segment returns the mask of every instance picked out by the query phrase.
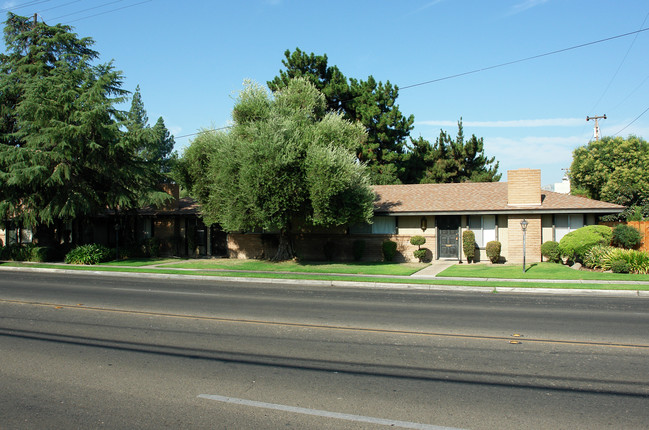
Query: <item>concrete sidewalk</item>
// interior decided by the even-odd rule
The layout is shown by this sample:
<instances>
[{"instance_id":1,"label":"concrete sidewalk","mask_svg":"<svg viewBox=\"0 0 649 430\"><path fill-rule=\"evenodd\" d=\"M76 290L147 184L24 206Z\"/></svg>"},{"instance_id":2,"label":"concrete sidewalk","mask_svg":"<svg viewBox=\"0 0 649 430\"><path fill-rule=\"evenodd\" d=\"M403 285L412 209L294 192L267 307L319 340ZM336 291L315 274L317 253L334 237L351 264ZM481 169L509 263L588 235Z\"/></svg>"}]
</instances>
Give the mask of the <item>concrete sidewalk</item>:
<instances>
[{"instance_id":1,"label":"concrete sidewalk","mask_svg":"<svg viewBox=\"0 0 649 430\"><path fill-rule=\"evenodd\" d=\"M456 264L458 264L458 260L436 260L431 262L431 264L425 268L411 275L411 277L416 278L433 278L446 269Z\"/></svg>"}]
</instances>

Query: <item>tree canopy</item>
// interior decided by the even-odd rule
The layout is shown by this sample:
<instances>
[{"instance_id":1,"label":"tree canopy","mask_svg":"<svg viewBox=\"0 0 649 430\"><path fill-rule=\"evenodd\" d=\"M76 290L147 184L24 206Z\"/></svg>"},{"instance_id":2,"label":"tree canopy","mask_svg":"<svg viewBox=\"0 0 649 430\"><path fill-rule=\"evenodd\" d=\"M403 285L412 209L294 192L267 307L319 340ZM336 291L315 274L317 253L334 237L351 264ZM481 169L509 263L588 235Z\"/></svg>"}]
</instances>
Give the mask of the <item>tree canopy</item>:
<instances>
[{"instance_id":1,"label":"tree canopy","mask_svg":"<svg viewBox=\"0 0 649 430\"><path fill-rule=\"evenodd\" d=\"M186 172L190 193L200 201L205 221L209 224L218 223L227 231L249 231L260 230L280 232L280 243L274 259L281 260L294 257L289 234L296 225L335 226L358 222L367 222L372 218L374 194L371 189L366 166L356 160L353 151L361 145L366 138L366 133L362 126L345 120L340 113L326 112L325 98L307 79L297 78L289 81L287 86L271 95L258 84L247 83L237 99L232 114L234 126L228 131L202 133L190 144L181 161Z\"/></svg>"},{"instance_id":2,"label":"tree canopy","mask_svg":"<svg viewBox=\"0 0 649 430\"><path fill-rule=\"evenodd\" d=\"M487 158L484 153L483 140L474 135L465 143L460 119L458 137L454 140L444 131L433 145L421 138L408 140L413 129L414 117L402 114L396 102L399 88L389 82L377 82L371 75L365 80L345 77L338 67L329 65L327 55L308 54L297 48L293 52L285 51L282 62L285 67L268 85L273 92L286 87L293 77L302 77L309 80L325 96L328 111L341 112L345 119L362 124L368 135L368 139L355 149L356 157L369 166L372 184L418 183L428 182L499 181L501 176L498 172L498 164L493 157Z\"/></svg>"},{"instance_id":3,"label":"tree canopy","mask_svg":"<svg viewBox=\"0 0 649 430\"><path fill-rule=\"evenodd\" d=\"M403 159L406 148L406 140L413 127L414 116L404 116L396 103L399 88L388 81L384 84L370 76L365 80L347 79L336 66L329 66L327 55L307 54L296 47L295 52L285 51L285 58L282 62L287 70L280 70L280 74L267 84L273 92L285 88L293 77L302 77L310 81L326 97L326 111L341 112L344 119L362 124L369 137L354 149L358 159L369 166L372 184L387 184L400 183L406 174Z\"/></svg>"},{"instance_id":4,"label":"tree canopy","mask_svg":"<svg viewBox=\"0 0 649 430\"><path fill-rule=\"evenodd\" d=\"M126 130L126 138L134 141L138 155L154 167L162 176L160 181L171 181L170 174L173 169L178 157L176 152L173 151L175 143L174 138L166 127L163 118L160 116L154 126L150 127L147 115L138 84L132 98L131 106L126 116L125 124Z\"/></svg>"},{"instance_id":5,"label":"tree canopy","mask_svg":"<svg viewBox=\"0 0 649 430\"><path fill-rule=\"evenodd\" d=\"M407 179L408 183L448 183L471 182L498 182L502 176L498 172L499 163L495 161L495 157L488 158L484 152L483 138L477 138L474 134L466 142L461 118L458 122L458 133L454 139L444 131L440 131L440 135L433 144L422 138L411 140L411 149L406 159L407 171L411 176Z\"/></svg>"},{"instance_id":6,"label":"tree canopy","mask_svg":"<svg viewBox=\"0 0 649 430\"><path fill-rule=\"evenodd\" d=\"M47 225L111 208L128 209L140 205L144 195L157 201L164 199L164 193L154 192L159 176L155 166L137 153L142 144L141 138L126 138L123 129L126 123L125 116L116 106L124 101L128 93L122 89L122 73L115 70L112 64L92 64L99 54L91 48L94 42L88 38L80 38L66 25L49 26L9 13L4 29L5 53L0 55L0 213L3 220L11 219L30 226Z\"/></svg>"},{"instance_id":7,"label":"tree canopy","mask_svg":"<svg viewBox=\"0 0 649 430\"><path fill-rule=\"evenodd\" d=\"M573 160L570 170L571 185L579 192L585 193L587 197L623 205L630 208L627 213L640 210L645 216L649 216L649 143L641 138L634 136L629 136L626 140L621 137L604 137L600 140L591 142L574 150L573 155Z\"/></svg>"}]
</instances>

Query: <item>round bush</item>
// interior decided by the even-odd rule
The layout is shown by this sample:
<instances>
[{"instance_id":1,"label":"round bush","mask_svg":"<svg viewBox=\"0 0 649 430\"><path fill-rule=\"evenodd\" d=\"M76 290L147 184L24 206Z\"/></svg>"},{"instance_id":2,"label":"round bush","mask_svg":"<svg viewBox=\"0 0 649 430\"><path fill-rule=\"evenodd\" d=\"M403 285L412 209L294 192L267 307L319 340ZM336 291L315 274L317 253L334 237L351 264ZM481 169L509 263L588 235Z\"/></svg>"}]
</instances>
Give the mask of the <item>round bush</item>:
<instances>
[{"instance_id":1,"label":"round bush","mask_svg":"<svg viewBox=\"0 0 649 430\"><path fill-rule=\"evenodd\" d=\"M426 239L424 236L416 235L417 236L412 236L410 239L410 243L413 245L420 247L422 245L426 243Z\"/></svg>"},{"instance_id":2,"label":"round bush","mask_svg":"<svg viewBox=\"0 0 649 430\"><path fill-rule=\"evenodd\" d=\"M475 249L476 245L474 232L470 230L465 230L462 236L463 246L463 250L466 257L469 263L474 260L475 254Z\"/></svg>"},{"instance_id":3,"label":"round bush","mask_svg":"<svg viewBox=\"0 0 649 430\"><path fill-rule=\"evenodd\" d=\"M425 249L419 249L414 251L413 253L415 258L416 258L420 261L418 262L423 262L426 257L428 250L424 248Z\"/></svg>"},{"instance_id":4,"label":"round bush","mask_svg":"<svg viewBox=\"0 0 649 430\"><path fill-rule=\"evenodd\" d=\"M496 263L500 260L501 254L502 244L498 241L489 241L486 246L486 254L492 263Z\"/></svg>"},{"instance_id":5,"label":"round bush","mask_svg":"<svg viewBox=\"0 0 649 430\"><path fill-rule=\"evenodd\" d=\"M396 254L397 247L397 243L393 241L387 240L382 243L382 251L384 258L385 261L392 261L394 257Z\"/></svg>"},{"instance_id":6,"label":"round bush","mask_svg":"<svg viewBox=\"0 0 649 430\"><path fill-rule=\"evenodd\" d=\"M612 228L602 225L591 225L580 228L565 235L559 243L559 248L561 255L571 260L582 262L587 252L595 245L609 245L612 237Z\"/></svg>"},{"instance_id":7,"label":"round bush","mask_svg":"<svg viewBox=\"0 0 649 430\"><path fill-rule=\"evenodd\" d=\"M71 250L65 257L65 263L70 264L84 264L88 265L97 264L109 260L111 255L111 251L103 245L94 244L85 245L79 246Z\"/></svg>"},{"instance_id":8,"label":"round bush","mask_svg":"<svg viewBox=\"0 0 649 430\"><path fill-rule=\"evenodd\" d=\"M642 239L642 234L635 228L631 226L623 224L619 224L613 229L612 238L612 243L614 246L626 249L632 249L637 247L641 243Z\"/></svg>"},{"instance_id":9,"label":"round bush","mask_svg":"<svg viewBox=\"0 0 649 430\"><path fill-rule=\"evenodd\" d=\"M550 262L557 263L561 261L561 253L559 249L559 243L555 241L547 241L542 244L541 248L541 252L542 256L546 258Z\"/></svg>"}]
</instances>

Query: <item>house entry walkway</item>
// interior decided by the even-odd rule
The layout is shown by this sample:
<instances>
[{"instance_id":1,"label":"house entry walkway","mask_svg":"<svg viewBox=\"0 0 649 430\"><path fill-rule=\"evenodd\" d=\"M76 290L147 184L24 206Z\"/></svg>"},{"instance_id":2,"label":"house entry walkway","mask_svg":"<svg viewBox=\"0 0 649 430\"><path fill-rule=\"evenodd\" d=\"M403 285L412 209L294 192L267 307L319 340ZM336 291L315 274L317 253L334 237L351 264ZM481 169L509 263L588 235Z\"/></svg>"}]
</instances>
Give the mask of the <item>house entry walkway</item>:
<instances>
[{"instance_id":1,"label":"house entry walkway","mask_svg":"<svg viewBox=\"0 0 649 430\"><path fill-rule=\"evenodd\" d=\"M458 264L458 260L433 260L430 265L423 269L411 275L411 277L419 277L426 278L435 277L439 273L451 266Z\"/></svg>"}]
</instances>

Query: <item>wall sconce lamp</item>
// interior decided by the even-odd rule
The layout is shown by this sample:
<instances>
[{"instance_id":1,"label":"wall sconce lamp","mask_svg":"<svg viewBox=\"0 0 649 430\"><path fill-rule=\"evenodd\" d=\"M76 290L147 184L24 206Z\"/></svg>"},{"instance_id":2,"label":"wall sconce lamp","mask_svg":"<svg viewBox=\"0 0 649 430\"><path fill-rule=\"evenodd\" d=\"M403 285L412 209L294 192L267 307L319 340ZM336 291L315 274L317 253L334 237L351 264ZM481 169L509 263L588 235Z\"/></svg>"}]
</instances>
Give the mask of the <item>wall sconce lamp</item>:
<instances>
[{"instance_id":1,"label":"wall sconce lamp","mask_svg":"<svg viewBox=\"0 0 649 430\"><path fill-rule=\"evenodd\" d=\"M427 229L427 219L426 217L422 217L420 223L421 230L424 231Z\"/></svg>"}]
</instances>

